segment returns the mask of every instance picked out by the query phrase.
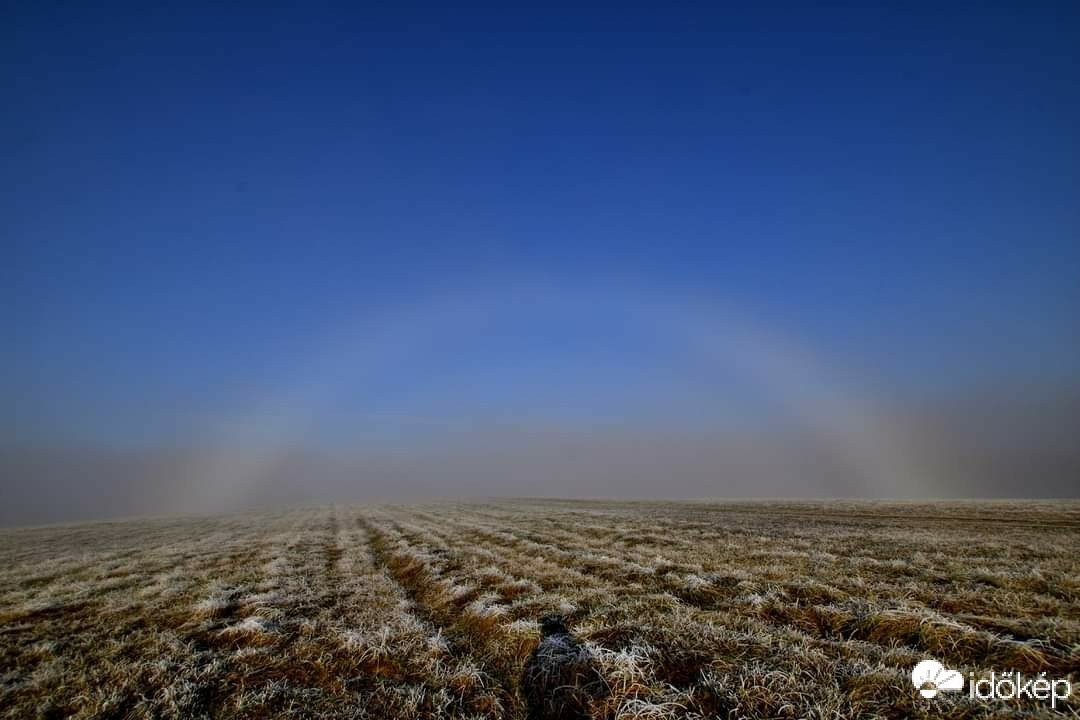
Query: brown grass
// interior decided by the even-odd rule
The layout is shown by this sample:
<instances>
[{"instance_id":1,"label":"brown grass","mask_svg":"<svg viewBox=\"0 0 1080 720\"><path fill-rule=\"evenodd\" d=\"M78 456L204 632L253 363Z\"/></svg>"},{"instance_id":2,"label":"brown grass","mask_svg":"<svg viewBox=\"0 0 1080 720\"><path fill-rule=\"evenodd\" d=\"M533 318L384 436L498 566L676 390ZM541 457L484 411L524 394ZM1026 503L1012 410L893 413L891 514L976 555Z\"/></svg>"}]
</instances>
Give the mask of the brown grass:
<instances>
[{"instance_id":1,"label":"brown grass","mask_svg":"<svg viewBox=\"0 0 1080 720\"><path fill-rule=\"evenodd\" d=\"M595 720L663 718L901 718L1078 717L1080 702L1073 696L1054 713L1040 703L994 704L951 693L928 702L916 694L907 676L915 662L931 656L964 673L1015 670L1080 679L1080 505L1073 503L650 503L508 501L493 503L320 508L300 511L0 531L0 718L163 718L523 718L521 671L539 641L538 617L559 612L587 646L606 686L589 707Z\"/></svg>"}]
</instances>

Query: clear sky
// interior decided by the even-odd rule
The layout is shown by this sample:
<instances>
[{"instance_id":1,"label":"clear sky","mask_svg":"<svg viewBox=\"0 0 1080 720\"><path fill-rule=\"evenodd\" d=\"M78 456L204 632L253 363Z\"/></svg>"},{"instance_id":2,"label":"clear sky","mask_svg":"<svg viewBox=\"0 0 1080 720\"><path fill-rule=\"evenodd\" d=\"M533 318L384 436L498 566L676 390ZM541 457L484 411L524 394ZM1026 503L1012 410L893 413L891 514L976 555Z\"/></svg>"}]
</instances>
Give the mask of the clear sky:
<instances>
[{"instance_id":1,"label":"clear sky","mask_svg":"<svg viewBox=\"0 0 1080 720\"><path fill-rule=\"evenodd\" d=\"M327 450L389 448L410 459L485 454L432 429L463 421L507 454L491 478L562 445L549 439L518 456L511 450L543 430L593 442L586 475L638 443L629 433L684 432L665 451L684 459L702 432L760 433L777 402L810 427L833 426L840 406L878 417L985 417L984 403L1056 426L1073 421L1080 356L1080 13L1076 3L833 5L720 4L365 5L82 4L7 3L3 44L2 308L5 341L0 363L7 493L17 487L37 518L70 515L54 498L99 457L166 457L213 445L219 455L255 445ZM523 483L416 482L424 492L543 494L535 478ZM704 464L678 493L703 495L753 491ZM846 494L859 484L805 484L795 479L768 487L768 494ZM588 494L666 494L643 479L625 488L603 472ZM158 500L104 505L97 513L174 507ZM359 496L391 460L380 457L377 472L348 471ZM888 481L869 494L912 495ZM762 373L760 399L740 377ZM529 436L505 440L508 423ZM954 492L979 494L971 480ZM33 499L34 484L54 500Z\"/></svg>"}]
</instances>

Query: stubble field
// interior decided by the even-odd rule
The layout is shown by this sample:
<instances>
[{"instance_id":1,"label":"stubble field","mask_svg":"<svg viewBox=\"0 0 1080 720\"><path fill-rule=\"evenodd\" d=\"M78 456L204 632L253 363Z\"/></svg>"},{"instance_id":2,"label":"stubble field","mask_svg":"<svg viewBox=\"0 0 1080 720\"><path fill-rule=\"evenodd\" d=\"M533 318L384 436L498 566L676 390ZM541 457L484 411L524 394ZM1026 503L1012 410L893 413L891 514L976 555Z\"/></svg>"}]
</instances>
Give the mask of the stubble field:
<instances>
[{"instance_id":1,"label":"stubble field","mask_svg":"<svg viewBox=\"0 0 1080 720\"><path fill-rule=\"evenodd\" d=\"M591 718L884 718L1079 717L1076 695L1051 710L1048 703L983 701L955 692L924 700L910 683L911 668L932 657L963 673L1013 670L1080 681L1080 506L1076 503L659 503L520 500L464 504L338 506L273 513L159 519L0 531L0 718L163 718L525 718L528 710L522 670L540 640L539 618L557 612L584 646L598 679L586 705Z\"/></svg>"}]
</instances>

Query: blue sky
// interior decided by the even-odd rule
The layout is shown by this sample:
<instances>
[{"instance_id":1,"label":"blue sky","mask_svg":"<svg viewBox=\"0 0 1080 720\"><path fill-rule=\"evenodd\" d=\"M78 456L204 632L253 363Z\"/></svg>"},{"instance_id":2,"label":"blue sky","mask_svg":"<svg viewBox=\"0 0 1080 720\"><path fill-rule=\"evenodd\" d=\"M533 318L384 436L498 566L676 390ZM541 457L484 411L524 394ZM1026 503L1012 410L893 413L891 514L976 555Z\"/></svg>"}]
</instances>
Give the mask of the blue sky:
<instances>
[{"instance_id":1,"label":"blue sky","mask_svg":"<svg viewBox=\"0 0 1080 720\"><path fill-rule=\"evenodd\" d=\"M886 396L1073 381L1080 363L1080 214L1077 193L1080 158L1080 12L1075 4L834 6L701 4L488 6L321 4L259 6L20 3L6 7L8 36L3 48L4 106L3 316L8 342L0 363L4 393L14 400L5 432L17 439L182 444L196 424L260 402L311 362L312 349L350 325L470 288L490 287L489 298L520 276L572 291L620 282L659 296L708 296L862 373ZM605 343L612 326L598 319L569 339L521 332L463 339L472 371L442 387L450 413L469 387L517 407L539 406L560 393L581 403L612 374L648 366L649 335ZM442 378L438 360L382 370L378 386L405 389ZM574 368L566 387L523 371L496 382L508 365L527 369L526 361ZM528 322L570 328L589 312L565 309ZM366 399L375 413L400 412L394 392ZM617 387L650 385L645 371Z\"/></svg>"}]
</instances>

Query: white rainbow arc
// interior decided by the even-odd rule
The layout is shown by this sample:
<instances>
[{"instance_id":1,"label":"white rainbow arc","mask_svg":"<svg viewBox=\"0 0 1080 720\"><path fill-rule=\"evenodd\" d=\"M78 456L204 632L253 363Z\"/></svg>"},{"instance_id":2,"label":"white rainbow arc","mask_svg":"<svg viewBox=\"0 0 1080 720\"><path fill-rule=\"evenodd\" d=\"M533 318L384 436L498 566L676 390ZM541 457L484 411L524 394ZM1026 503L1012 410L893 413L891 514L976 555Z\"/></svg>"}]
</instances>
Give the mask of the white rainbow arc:
<instances>
[{"instance_id":1,"label":"white rainbow arc","mask_svg":"<svg viewBox=\"0 0 1080 720\"><path fill-rule=\"evenodd\" d=\"M845 457L871 487L896 488L895 496L932 493L927 475L919 471L897 436L881 424L880 415L867 410L867 399L832 378L812 352L798 343L713 302L696 302L619 286L594 286L591 290L568 289L525 280L459 292L447 292L422 302L347 324L317 352L311 353L307 369L288 386L266 398L258 409L243 416L218 438L218 450L193 473L190 490L216 507L225 508L258 496L261 479L309 430L321 413L332 407L345 382L373 382L397 360L421 351L431 340L451 333L458 342L494 315L529 309L561 309L580 314L599 307L666 340L672 338L709 361L729 365L786 406L792 415L818 434L832 451ZM860 488L852 486L850 495L859 495ZM238 456L235 447L250 448Z\"/></svg>"}]
</instances>

